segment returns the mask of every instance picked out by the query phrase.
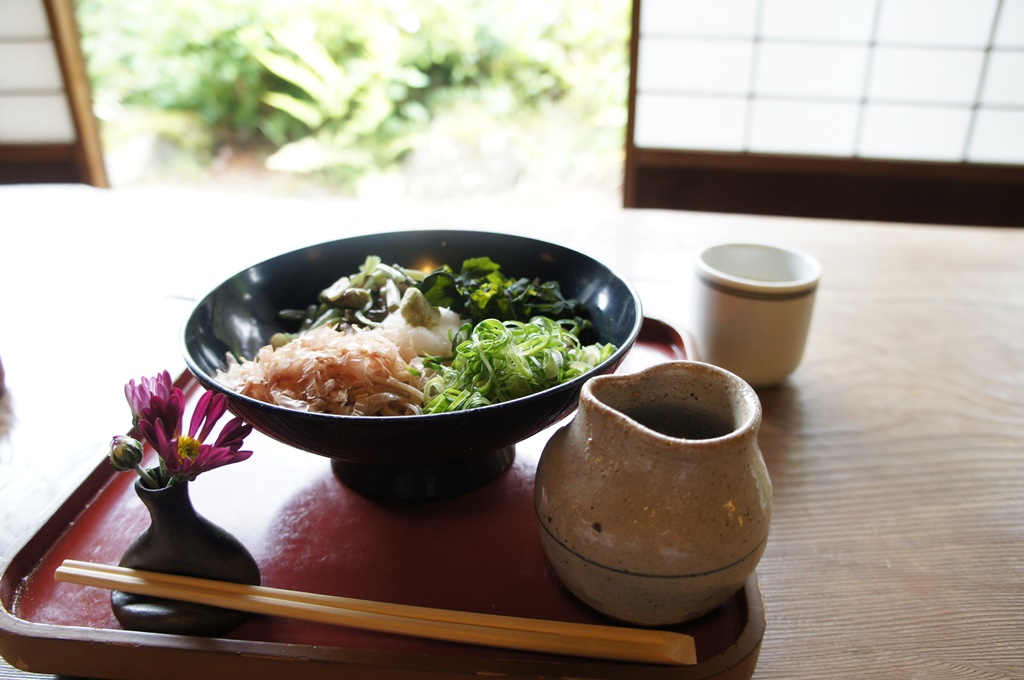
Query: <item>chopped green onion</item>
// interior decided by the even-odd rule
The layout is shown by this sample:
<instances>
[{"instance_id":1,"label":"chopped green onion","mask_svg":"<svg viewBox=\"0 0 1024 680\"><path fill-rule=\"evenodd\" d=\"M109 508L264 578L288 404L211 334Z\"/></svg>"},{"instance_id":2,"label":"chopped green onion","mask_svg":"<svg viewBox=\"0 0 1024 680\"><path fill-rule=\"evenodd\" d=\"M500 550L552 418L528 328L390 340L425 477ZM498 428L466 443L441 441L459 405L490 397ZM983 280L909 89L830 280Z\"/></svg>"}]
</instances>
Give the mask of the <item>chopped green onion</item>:
<instances>
[{"instance_id":1,"label":"chopped green onion","mask_svg":"<svg viewBox=\"0 0 1024 680\"><path fill-rule=\"evenodd\" d=\"M426 384L424 413L440 413L477 407L526 396L549 388L584 374L611 356L615 348L611 345L595 345L581 346L578 338L579 326L573 319L556 320L536 315L527 322L486 319L476 325L464 324L453 341L453 358L427 358L424 364L436 373Z\"/></svg>"}]
</instances>

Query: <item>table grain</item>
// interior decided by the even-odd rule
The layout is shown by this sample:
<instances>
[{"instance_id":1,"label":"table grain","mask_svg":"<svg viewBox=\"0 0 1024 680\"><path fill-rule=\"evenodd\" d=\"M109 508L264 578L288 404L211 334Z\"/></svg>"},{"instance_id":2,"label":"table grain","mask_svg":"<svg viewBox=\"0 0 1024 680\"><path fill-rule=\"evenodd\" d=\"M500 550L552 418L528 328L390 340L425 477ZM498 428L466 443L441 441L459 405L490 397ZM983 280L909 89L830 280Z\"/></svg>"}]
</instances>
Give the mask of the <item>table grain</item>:
<instances>
[{"instance_id":1,"label":"table grain","mask_svg":"<svg viewBox=\"0 0 1024 680\"><path fill-rule=\"evenodd\" d=\"M1015 229L885 224L641 210L492 210L485 201L454 205L373 204L335 199L271 199L170 190L106 190L47 186L0 188L0 349L8 390L0 402L0 550L14 546L103 454L108 436L125 428L124 381L163 369L184 370L177 344L178 327L196 297L242 267L291 248L365 232L439 227L507 231L559 242L598 257L634 282L648 315L686 329L691 257L704 244L724 240L770 241L803 249L822 259L824 272L804 362L783 386L758 391L765 411L760 442L774 486L774 510L768 547L758 569L768 623L755 678L1024 678L1024 231ZM0 678L39 677L4 665Z\"/></svg>"}]
</instances>

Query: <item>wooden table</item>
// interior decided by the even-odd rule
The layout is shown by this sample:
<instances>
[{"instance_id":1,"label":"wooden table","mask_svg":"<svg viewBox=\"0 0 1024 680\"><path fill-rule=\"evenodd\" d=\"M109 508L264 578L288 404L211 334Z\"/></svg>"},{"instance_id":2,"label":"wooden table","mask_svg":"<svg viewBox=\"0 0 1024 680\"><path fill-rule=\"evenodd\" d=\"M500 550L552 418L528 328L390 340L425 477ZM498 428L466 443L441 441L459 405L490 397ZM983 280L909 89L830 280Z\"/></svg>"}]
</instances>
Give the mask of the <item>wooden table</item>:
<instances>
[{"instance_id":1,"label":"wooden table","mask_svg":"<svg viewBox=\"0 0 1024 680\"><path fill-rule=\"evenodd\" d=\"M767 628L755 678L1024 678L1024 234L1021 230L895 225L649 211L593 212L488 210L487 204L431 207L223 196L178 191L104 191L73 187L0 187L0 353L8 388L0 413L0 550L11 545L105 453L106 440L124 426L123 383L130 378L185 367L177 348L177 329L194 298L246 265L294 247L364 232L429 227L505 230L559 242L603 259L639 288L648 315L685 328L691 257L700 245L713 240L759 239L788 244L818 255L825 270L804 363L784 386L760 391L765 414L760 440L774 485L775 503L770 542L758 570L767 612ZM40 677L3 666L0 678Z\"/></svg>"}]
</instances>

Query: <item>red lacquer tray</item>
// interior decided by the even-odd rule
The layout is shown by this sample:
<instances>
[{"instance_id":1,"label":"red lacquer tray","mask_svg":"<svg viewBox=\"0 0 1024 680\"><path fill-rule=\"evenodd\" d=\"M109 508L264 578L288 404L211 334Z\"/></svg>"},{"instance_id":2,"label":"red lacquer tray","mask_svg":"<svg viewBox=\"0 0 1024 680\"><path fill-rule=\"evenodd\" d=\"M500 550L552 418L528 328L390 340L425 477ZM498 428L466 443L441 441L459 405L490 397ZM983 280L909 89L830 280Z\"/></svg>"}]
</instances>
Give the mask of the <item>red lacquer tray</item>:
<instances>
[{"instance_id":1,"label":"red lacquer tray","mask_svg":"<svg viewBox=\"0 0 1024 680\"><path fill-rule=\"evenodd\" d=\"M0 565L0 652L14 667L34 672L102 678L150 679L191 677L304 678L430 678L449 677L661 679L748 678L753 674L765 625L763 605L755 577L734 598L710 615L677 628L696 637L698 665L677 667L611 662L518 652L374 633L283 618L254 616L225 638L214 639L134 632L122 629L112 614L107 591L54 581L53 572L65 558L116 564L125 548L148 524L148 514L133 491L134 474L116 474L104 460L26 542L12 550ZM334 476L327 459L295 450L255 433L246 442L256 452L249 461L203 476L191 485L196 510L239 537L258 560L264 585L375 600L535 618L608 623L574 599L559 583L542 552L533 509L533 475L549 430L518 445L514 466L486 486L454 499L424 502L384 502L368 500L344 487ZM636 370L661 361L694 357L688 339L663 323L647 319L638 342L619 372ZM187 378L182 383L193 400L198 397L198 384Z\"/></svg>"}]
</instances>

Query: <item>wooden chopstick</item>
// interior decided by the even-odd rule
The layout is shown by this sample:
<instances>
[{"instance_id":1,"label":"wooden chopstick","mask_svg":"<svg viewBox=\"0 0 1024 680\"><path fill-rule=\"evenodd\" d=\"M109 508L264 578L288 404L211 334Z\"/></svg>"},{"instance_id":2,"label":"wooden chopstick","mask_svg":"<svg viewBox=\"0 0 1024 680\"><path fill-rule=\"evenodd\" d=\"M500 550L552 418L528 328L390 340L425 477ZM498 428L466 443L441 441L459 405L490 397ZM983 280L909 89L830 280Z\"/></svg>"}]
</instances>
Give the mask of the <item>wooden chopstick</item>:
<instances>
[{"instance_id":1,"label":"wooden chopstick","mask_svg":"<svg viewBox=\"0 0 1024 680\"><path fill-rule=\"evenodd\" d=\"M502 616L387 603L188 577L71 560L65 560L55 573L55 580L149 596L173 599L259 614L289 617L380 632L501 648L613 660L672 665L696 664L694 641L691 636L675 632Z\"/></svg>"}]
</instances>

